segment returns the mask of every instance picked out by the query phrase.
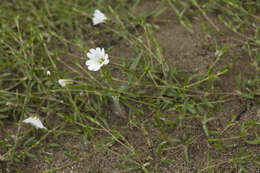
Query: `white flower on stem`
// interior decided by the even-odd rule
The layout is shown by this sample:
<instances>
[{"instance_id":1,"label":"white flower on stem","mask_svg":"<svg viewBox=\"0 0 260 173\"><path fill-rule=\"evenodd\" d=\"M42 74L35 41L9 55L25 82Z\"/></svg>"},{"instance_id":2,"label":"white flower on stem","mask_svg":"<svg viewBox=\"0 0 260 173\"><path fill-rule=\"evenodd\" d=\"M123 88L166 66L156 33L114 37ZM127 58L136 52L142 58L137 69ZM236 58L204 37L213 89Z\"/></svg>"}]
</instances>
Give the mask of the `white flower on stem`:
<instances>
[{"instance_id":1,"label":"white flower on stem","mask_svg":"<svg viewBox=\"0 0 260 173\"><path fill-rule=\"evenodd\" d=\"M34 116L35 117L30 117L24 120L23 119L23 123L28 123L32 125L38 129L38 128L42 129L46 129L48 128L44 127L42 123L38 117Z\"/></svg>"},{"instance_id":2,"label":"white flower on stem","mask_svg":"<svg viewBox=\"0 0 260 173\"><path fill-rule=\"evenodd\" d=\"M87 57L90 59L86 61L86 65L87 65L89 70L94 71L98 71L102 66L107 64L109 63L108 54L106 54L104 48L100 49L102 48L97 47L96 49L90 49L88 53L87 52Z\"/></svg>"},{"instance_id":3,"label":"white flower on stem","mask_svg":"<svg viewBox=\"0 0 260 173\"><path fill-rule=\"evenodd\" d=\"M47 76L50 76L51 74L51 72L49 70L46 72Z\"/></svg>"},{"instance_id":4,"label":"white flower on stem","mask_svg":"<svg viewBox=\"0 0 260 173\"><path fill-rule=\"evenodd\" d=\"M105 20L108 18L104 15L106 14L104 14L99 10L96 9L94 12L92 20L93 21L93 25L95 25L105 22Z\"/></svg>"},{"instance_id":5,"label":"white flower on stem","mask_svg":"<svg viewBox=\"0 0 260 173\"><path fill-rule=\"evenodd\" d=\"M68 79L59 79L58 82L62 87L64 87L68 84L72 84L72 80Z\"/></svg>"}]
</instances>

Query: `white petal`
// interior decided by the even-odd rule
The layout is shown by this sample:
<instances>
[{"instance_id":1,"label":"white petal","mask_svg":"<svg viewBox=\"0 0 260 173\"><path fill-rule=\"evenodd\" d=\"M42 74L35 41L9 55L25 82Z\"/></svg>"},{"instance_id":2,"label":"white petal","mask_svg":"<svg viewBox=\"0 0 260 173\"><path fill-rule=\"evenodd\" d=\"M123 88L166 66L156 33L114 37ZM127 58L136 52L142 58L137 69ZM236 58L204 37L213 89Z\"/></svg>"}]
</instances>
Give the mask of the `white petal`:
<instances>
[{"instance_id":1,"label":"white petal","mask_svg":"<svg viewBox=\"0 0 260 173\"><path fill-rule=\"evenodd\" d=\"M97 62L92 59L88 60L87 60L85 64L88 66L92 65L93 64L97 64Z\"/></svg>"},{"instance_id":2,"label":"white petal","mask_svg":"<svg viewBox=\"0 0 260 173\"><path fill-rule=\"evenodd\" d=\"M46 129L46 126L45 128L39 118L35 117L30 117L22 121L25 123L28 123L36 127L37 128Z\"/></svg>"},{"instance_id":3,"label":"white petal","mask_svg":"<svg viewBox=\"0 0 260 173\"><path fill-rule=\"evenodd\" d=\"M101 67L102 65L97 64L93 64L89 66L88 65L88 69L92 71L98 71Z\"/></svg>"},{"instance_id":4,"label":"white petal","mask_svg":"<svg viewBox=\"0 0 260 173\"><path fill-rule=\"evenodd\" d=\"M105 49L103 47L101 50L102 57L106 58L105 57L106 53L105 55Z\"/></svg>"},{"instance_id":5,"label":"white petal","mask_svg":"<svg viewBox=\"0 0 260 173\"><path fill-rule=\"evenodd\" d=\"M50 76L51 74L51 72L49 70L46 72L47 76Z\"/></svg>"},{"instance_id":6,"label":"white petal","mask_svg":"<svg viewBox=\"0 0 260 173\"><path fill-rule=\"evenodd\" d=\"M100 53L101 52L101 48L99 47L96 48L96 53Z\"/></svg>"},{"instance_id":7,"label":"white petal","mask_svg":"<svg viewBox=\"0 0 260 173\"><path fill-rule=\"evenodd\" d=\"M62 79L59 79L58 82L62 87L65 87L66 86L66 82Z\"/></svg>"},{"instance_id":8,"label":"white petal","mask_svg":"<svg viewBox=\"0 0 260 173\"><path fill-rule=\"evenodd\" d=\"M104 57L104 59L108 59L108 54L105 54Z\"/></svg>"},{"instance_id":9,"label":"white petal","mask_svg":"<svg viewBox=\"0 0 260 173\"><path fill-rule=\"evenodd\" d=\"M106 56L104 49L99 48L97 53L100 60L100 58L105 58L105 54Z\"/></svg>"},{"instance_id":10,"label":"white petal","mask_svg":"<svg viewBox=\"0 0 260 173\"><path fill-rule=\"evenodd\" d=\"M96 50L92 48L92 49L89 50L90 53L95 54Z\"/></svg>"},{"instance_id":11,"label":"white petal","mask_svg":"<svg viewBox=\"0 0 260 173\"><path fill-rule=\"evenodd\" d=\"M89 60L87 62L86 60L86 65L87 65L89 70L93 71L97 71L101 68L102 64L101 66L97 61Z\"/></svg>"},{"instance_id":12,"label":"white petal","mask_svg":"<svg viewBox=\"0 0 260 173\"><path fill-rule=\"evenodd\" d=\"M107 58L106 57L104 63L105 65L109 63L109 59Z\"/></svg>"},{"instance_id":13,"label":"white petal","mask_svg":"<svg viewBox=\"0 0 260 173\"><path fill-rule=\"evenodd\" d=\"M221 51L217 50L215 52L215 56L218 56L220 52Z\"/></svg>"},{"instance_id":14,"label":"white petal","mask_svg":"<svg viewBox=\"0 0 260 173\"><path fill-rule=\"evenodd\" d=\"M94 19L93 17L93 25L96 25L104 22L105 21L101 18L99 18L95 17Z\"/></svg>"},{"instance_id":15,"label":"white petal","mask_svg":"<svg viewBox=\"0 0 260 173\"><path fill-rule=\"evenodd\" d=\"M96 58L95 54L91 53L87 53L87 57L90 59L95 59Z\"/></svg>"},{"instance_id":16,"label":"white petal","mask_svg":"<svg viewBox=\"0 0 260 173\"><path fill-rule=\"evenodd\" d=\"M64 87L68 84L72 84L73 82L73 80L69 79L59 79L58 82L62 87Z\"/></svg>"},{"instance_id":17,"label":"white petal","mask_svg":"<svg viewBox=\"0 0 260 173\"><path fill-rule=\"evenodd\" d=\"M103 22L107 19L105 15L106 14L104 14L100 11L99 10L95 10L93 15L92 22L93 20L93 25L96 25Z\"/></svg>"},{"instance_id":18,"label":"white petal","mask_svg":"<svg viewBox=\"0 0 260 173\"><path fill-rule=\"evenodd\" d=\"M6 106L11 106L13 104L10 102L6 102Z\"/></svg>"},{"instance_id":19,"label":"white petal","mask_svg":"<svg viewBox=\"0 0 260 173\"><path fill-rule=\"evenodd\" d=\"M95 15L98 15L103 14L100 10L96 9L94 12Z\"/></svg>"}]
</instances>

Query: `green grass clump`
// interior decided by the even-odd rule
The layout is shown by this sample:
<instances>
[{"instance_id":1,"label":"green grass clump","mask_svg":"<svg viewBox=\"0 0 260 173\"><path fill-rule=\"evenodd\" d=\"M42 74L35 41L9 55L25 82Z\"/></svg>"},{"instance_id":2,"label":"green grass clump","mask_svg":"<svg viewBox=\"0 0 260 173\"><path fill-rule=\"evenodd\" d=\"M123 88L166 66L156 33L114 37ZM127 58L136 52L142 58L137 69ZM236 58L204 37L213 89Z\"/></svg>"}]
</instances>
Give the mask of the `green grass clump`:
<instances>
[{"instance_id":1,"label":"green grass clump","mask_svg":"<svg viewBox=\"0 0 260 173\"><path fill-rule=\"evenodd\" d=\"M38 1L34 0L16 1L2 0L0 7L0 149L0 172L22 172L29 161L37 160L49 165L43 172L55 172L85 160L75 148L63 145L60 139L63 135L80 136L82 148L88 148L91 144L95 150L88 149L94 155L100 151L111 154L120 159L122 163L113 163L118 170L137 172L161 172L166 170L170 173L173 166L178 172L216 172L235 171L250 172L255 171L260 164L259 144L260 76L259 64L260 60L260 38L259 34L260 6L259 1L223 0L159 0L152 2L136 0L132 1L121 0L113 1L92 1L80 0L74 1L52 0ZM202 71L199 67L195 70L188 69L180 65L172 65L161 46L156 33L173 21L160 17L169 14L175 16L188 34L196 34L193 25L199 23L206 39L205 49L215 55L212 63L207 65L207 69ZM110 63L96 72L89 71L85 65L89 48L104 47L109 56ZM47 152L51 149L58 150L62 148L63 155L71 161L61 166L52 166L53 156ZM38 115L48 130L41 130L22 123L24 119L33 115ZM99 9L107 15L108 19L105 23L96 26L92 25L92 15L95 9ZM230 113L226 105L234 102L234 109L242 105L240 110L226 116L225 111ZM199 152L197 146L203 146L203 155L206 160L197 160L193 152ZM157 8L137 13L139 7L145 9L145 4L156 3ZM69 79L71 83L62 88L59 84L58 79ZM138 131L142 137L135 139L130 134ZM228 91L222 86L226 83L230 84ZM101 169L90 167L92 172L97 172ZM227 43L221 39L229 37ZM122 147L124 151L112 147Z\"/></svg>"}]
</instances>

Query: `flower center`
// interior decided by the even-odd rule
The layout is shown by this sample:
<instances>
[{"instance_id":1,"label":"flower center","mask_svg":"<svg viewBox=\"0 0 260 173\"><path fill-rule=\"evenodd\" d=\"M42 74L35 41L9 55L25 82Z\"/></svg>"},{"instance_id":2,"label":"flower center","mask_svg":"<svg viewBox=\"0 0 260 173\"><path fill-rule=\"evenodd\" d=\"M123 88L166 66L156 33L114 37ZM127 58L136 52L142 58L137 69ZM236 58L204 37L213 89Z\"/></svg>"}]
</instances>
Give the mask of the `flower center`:
<instances>
[{"instance_id":1,"label":"flower center","mask_svg":"<svg viewBox=\"0 0 260 173\"><path fill-rule=\"evenodd\" d=\"M105 60L103 57L101 58L100 59L99 63L102 64Z\"/></svg>"}]
</instances>

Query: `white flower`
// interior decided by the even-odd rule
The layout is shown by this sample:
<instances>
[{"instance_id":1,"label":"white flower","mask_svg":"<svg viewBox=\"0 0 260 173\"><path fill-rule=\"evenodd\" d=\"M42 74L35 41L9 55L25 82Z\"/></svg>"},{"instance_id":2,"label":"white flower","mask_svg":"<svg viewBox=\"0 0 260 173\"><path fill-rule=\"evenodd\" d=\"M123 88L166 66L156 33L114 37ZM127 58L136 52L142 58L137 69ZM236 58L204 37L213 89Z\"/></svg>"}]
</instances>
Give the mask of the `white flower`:
<instances>
[{"instance_id":1,"label":"white flower","mask_svg":"<svg viewBox=\"0 0 260 173\"><path fill-rule=\"evenodd\" d=\"M97 24L105 22L106 18L107 19L105 15L106 14L104 14L100 11L96 9L94 12L92 20L93 21L93 25L97 25Z\"/></svg>"},{"instance_id":2,"label":"white flower","mask_svg":"<svg viewBox=\"0 0 260 173\"><path fill-rule=\"evenodd\" d=\"M51 72L49 70L46 72L47 76L50 76L51 74Z\"/></svg>"},{"instance_id":3,"label":"white flower","mask_svg":"<svg viewBox=\"0 0 260 173\"><path fill-rule=\"evenodd\" d=\"M118 100L119 102L119 96L112 96L113 101L117 102Z\"/></svg>"},{"instance_id":4,"label":"white flower","mask_svg":"<svg viewBox=\"0 0 260 173\"><path fill-rule=\"evenodd\" d=\"M220 51L218 50L216 50L214 54L216 57L219 55Z\"/></svg>"},{"instance_id":5,"label":"white flower","mask_svg":"<svg viewBox=\"0 0 260 173\"><path fill-rule=\"evenodd\" d=\"M35 116L36 117L30 117L24 120L23 119L23 123L28 123L36 127L37 128L43 129L47 129L46 126L45 128L39 118Z\"/></svg>"},{"instance_id":6,"label":"white flower","mask_svg":"<svg viewBox=\"0 0 260 173\"><path fill-rule=\"evenodd\" d=\"M68 79L59 79L58 82L62 87L65 87L67 84L71 84L72 82L72 80Z\"/></svg>"},{"instance_id":7,"label":"white flower","mask_svg":"<svg viewBox=\"0 0 260 173\"><path fill-rule=\"evenodd\" d=\"M104 48L100 49L102 48L97 47L96 49L90 49L88 53L87 52L87 57L90 59L86 61L86 65L87 65L89 70L94 71L98 71L102 66L107 64L109 63L108 54L106 54Z\"/></svg>"},{"instance_id":8,"label":"white flower","mask_svg":"<svg viewBox=\"0 0 260 173\"><path fill-rule=\"evenodd\" d=\"M82 90L82 92L80 92L80 96L83 97L85 96L85 94Z\"/></svg>"},{"instance_id":9,"label":"white flower","mask_svg":"<svg viewBox=\"0 0 260 173\"><path fill-rule=\"evenodd\" d=\"M10 102L6 102L6 106L11 106L13 104Z\"/></svg>"}]
</instances>

